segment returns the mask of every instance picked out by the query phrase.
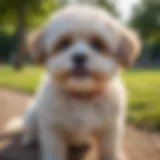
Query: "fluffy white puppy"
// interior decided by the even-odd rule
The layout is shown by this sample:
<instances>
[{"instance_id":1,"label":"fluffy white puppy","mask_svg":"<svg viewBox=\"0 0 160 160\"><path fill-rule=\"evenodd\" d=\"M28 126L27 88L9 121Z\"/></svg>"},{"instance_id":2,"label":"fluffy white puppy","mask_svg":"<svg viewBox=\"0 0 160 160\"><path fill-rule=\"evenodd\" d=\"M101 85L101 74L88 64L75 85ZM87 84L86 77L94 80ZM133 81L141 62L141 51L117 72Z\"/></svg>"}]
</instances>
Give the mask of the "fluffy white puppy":
<instances>
[{"instance_id":1,"label":"fluffy white puppy","mask_svg":"<svg viewBox=\"0 0 160 160\"><path fill-rule=\"evenodd\" d=\"M140 44L137 36L128 29L120 24L110 15L100 8L86 5L71 5L55 13L46 26L37 34L31 38L30 45L33 54L36 58L41 57L41 61L45 59L45 63L47 72L43 82L25 116L25 133L22 141L27 144L36 139L39 141L41 149L41 156L42 160L66 160L67 156L67 150L70 145L77 146L90 143L90 138L95 138L98 142L100 157L105 160L124 160L122 145L123 137L123 129L125 113L126 99L124 88L119 75L121 68L125 68L131 65L138 54L140 48Z\"/></svg>"}]
</instances>

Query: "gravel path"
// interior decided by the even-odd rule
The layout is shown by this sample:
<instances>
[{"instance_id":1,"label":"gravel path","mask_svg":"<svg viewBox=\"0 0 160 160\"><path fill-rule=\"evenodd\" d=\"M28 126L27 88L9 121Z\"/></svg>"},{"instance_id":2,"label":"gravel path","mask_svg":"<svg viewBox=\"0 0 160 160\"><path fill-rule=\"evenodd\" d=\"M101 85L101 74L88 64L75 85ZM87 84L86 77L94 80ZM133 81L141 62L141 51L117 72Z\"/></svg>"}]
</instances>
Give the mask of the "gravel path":
<instances>
[{"instance_id":1,"label":"gravel path","mask_svg":"<svg viewBox=\"0 0 160 160\"><path fill-rule=\"evenodd\" d=\"M127 154L128 158L128 160L160 160L160 134L156 133L151 133L142 131L133 127L127 127L126 131L125 142L125 150ZM0 132L2 132L3 125L13 118L23 114L25 106L30 98L28 95L23 94L8 90L0 89ZM28 149L22 147L19 143L19 136L17 135L16 137L12 138L2 139L1 137L0 142L0 160L37 160L38 158L37 154L38 150L36 147Z\"/></svg>"}]
</instances>

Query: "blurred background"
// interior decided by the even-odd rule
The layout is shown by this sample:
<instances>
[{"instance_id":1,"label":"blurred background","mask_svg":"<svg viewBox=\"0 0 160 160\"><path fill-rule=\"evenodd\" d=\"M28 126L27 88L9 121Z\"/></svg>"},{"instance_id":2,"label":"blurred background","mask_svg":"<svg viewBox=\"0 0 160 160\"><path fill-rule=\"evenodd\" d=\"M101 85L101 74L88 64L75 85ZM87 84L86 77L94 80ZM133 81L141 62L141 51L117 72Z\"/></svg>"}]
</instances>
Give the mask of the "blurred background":
<instances>
[{"instance_id":1,"label":"blurred background","mask_svg":"<svg viewBox=\"0 0 160 160\"><path fill-rule=\"evenodd\" d=\"M59 8L70 2L71 3L77 0L16 0L12 1L8 0L1 0L0 3L0 63L13 63L14 67L18 69L25 63L30 61L28 60L27 49L25 45L25 35L31 31L44 24L49 15L55 11ZM159 66L160 58L160 45L159 47L160 39L160 0L88 0L90 3L96 1L99 5L108 10L119 19L124 23L134 28L138 31L142 38L143 42L143 50L140 58L136 66L147 67L155 67ZM78 0L81 1L86 1L82 0Z\"/></svg>"},{"instance_id":2,"label":"blurred background","mask_svg":"<svg viewBox=\"0 0 160 160\"><path fill-rule=\"evenodd\" d=\"M109 11L123 23L135 29L141 37L143 46L141 55L138 59L136 64L130 69L122 73L122 78L124 79L129 95L129 102L127 116L127 123L129 127L128 133L132 134L129 137L133 143L129 141L132 145L133 148L143 145L141 151L146 157L144 160L160 160L160 138L159 134L160 128L160 0L93 0L87 1L91 3L94 2ZM44 24L50 14L54 12L61 7L69 3L73 3L74 0L0 0L0 108L4 109L6 103L12 102L10 98L14 97L17 92L19 93L17 100L22 101L18 98L22 97L22 92L30 95L34 93L41 74L43 71L43 66L37 65L29 56L26 45L25 36L32 31ZM136 143L137 137L142 144ZM17 91L10 93L11 89ZM139 158L136 160L142 160L143 156ZM128 143L127 148L131 149ZM21 105L25 105L23 101ZM139 155L139 152L134 153ZM148 150L145 150L148 146Z\"/></svg>"}]
</instances>

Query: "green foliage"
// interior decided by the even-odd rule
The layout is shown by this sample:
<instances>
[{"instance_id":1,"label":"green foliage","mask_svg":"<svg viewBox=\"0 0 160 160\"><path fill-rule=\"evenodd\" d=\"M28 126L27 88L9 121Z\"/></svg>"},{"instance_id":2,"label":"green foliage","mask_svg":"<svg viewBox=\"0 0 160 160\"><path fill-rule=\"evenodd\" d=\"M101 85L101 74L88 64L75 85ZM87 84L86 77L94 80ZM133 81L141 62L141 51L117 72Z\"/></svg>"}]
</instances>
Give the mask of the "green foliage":
<instances>
[{"instance_id":1,"label":"green foliage","mask_svg":"<svg viewBox=\"0 0 160 160\"><path fill-rule=\"evenodd\" d=\"M123 72L122 77L126 84L126 87L128 91L129 95L129 99L128 116L127 115L128 122L142 128L152 129L156 130L160 130L160 99L159 95L160 91L160 71L158 70L130 70L124 73ZM33 93L35 90L39 81L40 75L42 74L43 70L42 68L35 66L27 66L20 72L16 72L8 65L1 65L0 68L0 87L3 87L10 88L23 91L29 93Z\"/></svg>"},{"instance_id":2,"label":"green foliage","mask_svg":"<svg viewBox=\"0 0 160 160\"><path fill-rule=\"evenodd\" d=\"M37 10L34 9L34 7L32 8L31 9L29 5L28 9L29 11L27 17L27 21L29 22L28 26L29 24L29 28L37 27L37 25L42 24L43 24L45 19L48 18L49 14L53 12L57 9L58 5L57 6L56 0L41 0L41 2L39 6L37 6Z\"/></svg>"},{"instance_id":3,"label":"green foliage","mask_svg":"<svg viewBox=\"0 0 160 160\"><path fill-rule=\"evenodd\" d=\"M0 20L1 24L2 24L0 28L4 28L5 26L9 26L15 29L18 22L18 16L20 16L18 10L19 12L19 8L23 6L24 14L25 14L23 18L25 18L25 24L28 28L29 27L36 25L41 22L41 21L44 17L45 16L56 8L56 1L52 0L16 0L12 1L8 0L1 0L0 3L0 9L1 13L0 16Z\"/></svg>"},{"instance_id":4,"label":"green foliage","mask_svg":"<svg viewBox=\"0 0 160 160\"><path fill-rule=\"evenodd\" d=\"M155 60L158 58L160 58L160 40L158 41L152 46L152 51L151 49L152 55L152 59Z\"/></svg>"},{"instance_id":5,"label":"green foliage","mask_svg":"<svg viewBox=\"0 0 160 160\"><path fill-rule=\"evenodd\" d=\"M144 39L150 42L153 42L160 41L160 1L158 0L142 0L142 3L135 7L134 14L130 22L133 27L137 28L141 35Z\"/></svg>"},{"instance_id":6,"label":"green foliage","mask_svg":"<svg viewBox=\"0 0 160 160\"><path fill-rule=\"evenodd\" d=\"M15 44L15 48L16 54L14 58L13 67L14 65L15 69L19 69L21 68L24 61L25 55L27 51L26 42L26 38L25 38L27 30L32 26L36 25L41 22L44 17L45 16L56 8L56 1L52 0L16 0L12 1L8 0L1 0L0 3L0 10L1 12L0 17L0 21L2 25L0 26L0 30L5 30L6 33L9 30L16 34Z\"/></svg>"},{"instance_id":7,"label":"green foliage","mask_svg":"<svg viewBox=\"0 0 160 160\"><path fill-rule=\"evenodd\" d=\"M0 58L3 58L1 59L6 60L10 58L10 53L14 50L15 44L15 36L2 32L0 32Z\"/></svg>"},{"instance_id":8,"label":"green foliage","mask_svg":"<svg viewBox=\"0 0 160 160\"><path fill-rule=\"evenodd\" d=\"M115 3L114 5L113 1L105 0L98 0L99 5L103 7L105 9L106 9L115 16L118 17L119 15L115 7Z\"/></svg>"}]
</instances>

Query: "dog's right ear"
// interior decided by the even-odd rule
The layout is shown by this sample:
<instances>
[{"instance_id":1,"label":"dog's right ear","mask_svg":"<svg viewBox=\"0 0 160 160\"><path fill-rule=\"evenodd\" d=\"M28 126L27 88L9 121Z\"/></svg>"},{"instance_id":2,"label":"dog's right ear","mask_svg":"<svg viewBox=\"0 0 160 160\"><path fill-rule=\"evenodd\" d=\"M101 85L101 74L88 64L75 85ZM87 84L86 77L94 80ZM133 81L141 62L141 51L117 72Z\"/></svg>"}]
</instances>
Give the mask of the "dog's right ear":
<instances>
[{"instance_id":1,"label":"dog's right ear","mask_svg":"<svg viewBox=\"0 0 160 160\"><path fill-rule=\"evenodd\" d=\"M140 53L141 49L141 44L140 39L137 34L133 31L129 29L125 29L121 31L120 41L118 46L117 53L117 58L122 67L127 68L131 66L133 64Z\"/></svg>"},{"instance_id":2,"label":"dog's right ear","mask_svg":"<svg viewBox=\"0 0 160 160\"><path fill-rule=\"evenodd\" d=\"M46 57L46 53L44 43L44 32L40 30L38 31L37 31L33 33L29 34L28 39L27 37L27 42L28 50L31 55L35 61L39 64L44 64L45 62Z\"/></svg>"}]
</instances>

